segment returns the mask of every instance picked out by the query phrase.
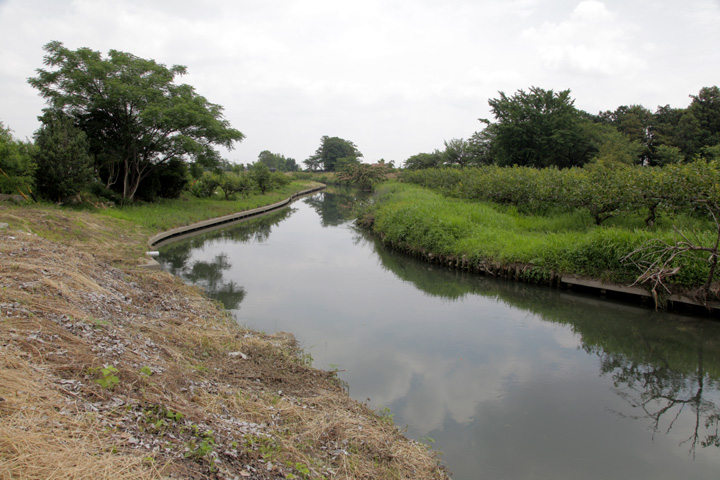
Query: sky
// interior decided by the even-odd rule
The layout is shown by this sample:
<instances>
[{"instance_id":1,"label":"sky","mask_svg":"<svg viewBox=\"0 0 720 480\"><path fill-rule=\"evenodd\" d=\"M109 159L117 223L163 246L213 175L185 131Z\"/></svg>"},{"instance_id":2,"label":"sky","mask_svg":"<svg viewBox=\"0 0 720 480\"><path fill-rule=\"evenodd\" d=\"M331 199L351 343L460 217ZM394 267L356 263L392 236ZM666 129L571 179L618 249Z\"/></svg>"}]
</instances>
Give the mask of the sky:
<instances>
[{"instance_id":1,"label":"sky","mask_svg":"<svg viewBox=\"0 0 720 480\"><path fill-rule=\"evenodd\" d=\"M720 84L720 0L202 0L0 0L0 120L19 139L31 139L45 102L27 82L43 64L44 44L58 40L71 49L87 47L105 54L112 48L165 64L186 66L189 72L175 81L192 85L201 96L224 107L224 117L247 137L232 150L221 153L233 163L253 163L263 149L293 158L300 164L318 149L322 136L337 136L355 143L367 162L394 160L398 166L411 155L443 148L444 140L467 138L483 127L478 118L493 119L487 100L533 86L556 91L569 89L577 107L592 114L638 103L654 111L659 106L686 107L702 87Z\"/></svg>"}]
</instances>

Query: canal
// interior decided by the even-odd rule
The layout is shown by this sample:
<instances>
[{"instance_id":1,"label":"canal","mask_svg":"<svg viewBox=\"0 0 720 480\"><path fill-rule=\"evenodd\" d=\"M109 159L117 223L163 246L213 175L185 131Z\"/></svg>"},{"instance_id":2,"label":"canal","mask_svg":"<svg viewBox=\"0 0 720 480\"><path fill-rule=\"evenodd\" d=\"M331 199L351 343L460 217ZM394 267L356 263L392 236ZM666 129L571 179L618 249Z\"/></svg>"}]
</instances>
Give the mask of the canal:
<instances>
[{"instance_id":1,"label":"canal","mask_svg":"<svg viewBox=\"0 0 720 480\"><path fill-rule=\"evenodd\" d=\"M458 272L424 263L387 249L352 225L348 209L356 199L350 194L326 191L301 200L274 214L162 246L159 260L165 269L202 288L231 311L239 323L257 330L293 332L318 369L335 370L348 385L350 395L389 416L412 437L442 452L443 460L454 479L554 479L661 478L716 479L720 470L720 322L677 315L578 294Z\"/></svg>"}]
</instances>

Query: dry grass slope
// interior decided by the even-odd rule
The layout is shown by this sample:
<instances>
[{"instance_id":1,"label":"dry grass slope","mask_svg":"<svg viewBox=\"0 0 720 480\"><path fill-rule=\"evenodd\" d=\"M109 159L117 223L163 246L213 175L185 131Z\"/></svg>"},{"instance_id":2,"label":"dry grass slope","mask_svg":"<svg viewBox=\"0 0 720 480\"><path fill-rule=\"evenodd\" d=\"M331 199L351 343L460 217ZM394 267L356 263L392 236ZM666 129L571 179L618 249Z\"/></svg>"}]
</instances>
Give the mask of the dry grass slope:
<instances>
[{"instance_id":1,"label":"dry grass slope","mask_svg":"<svg viewBox=\"0 0 720 480\"><path fill-rule=\"evenodd\" d=\"M148 232L109 218L45 208L0 207L0 221L11 225L0 230L0 479L38 479L253 478L260 479L291 478L446 479L435 455L422 445L408 440L395 428L361 404L350 399L333 374L308 367L291 334L267 335L242 329L217 305L169 274L138 269Z\"/></svg>"}]
</instances>

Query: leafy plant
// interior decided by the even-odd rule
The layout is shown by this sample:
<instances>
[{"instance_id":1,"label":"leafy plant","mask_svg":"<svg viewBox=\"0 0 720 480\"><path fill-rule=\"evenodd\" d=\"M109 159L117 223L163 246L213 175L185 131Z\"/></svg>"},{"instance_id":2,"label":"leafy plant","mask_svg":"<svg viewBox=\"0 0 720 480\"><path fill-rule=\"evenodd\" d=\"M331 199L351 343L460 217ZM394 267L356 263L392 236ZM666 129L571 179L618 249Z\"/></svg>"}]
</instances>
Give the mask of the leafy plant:
<instances>
[{"instance_id":1,"label":"leafy plant","mask_svg":"<svg viewBox=\"0 0 720 480\"><path fill-rule=\"evenodd\" d=\"M100 374L100 378L93 379L94 382L98 384L102 387L111 390L119 383L119 377L115 374L119 372L118 369L112 366L107 366L100 368L98 367L89 369L89 373L96 375Z\"/></svg>"}]
</instances>

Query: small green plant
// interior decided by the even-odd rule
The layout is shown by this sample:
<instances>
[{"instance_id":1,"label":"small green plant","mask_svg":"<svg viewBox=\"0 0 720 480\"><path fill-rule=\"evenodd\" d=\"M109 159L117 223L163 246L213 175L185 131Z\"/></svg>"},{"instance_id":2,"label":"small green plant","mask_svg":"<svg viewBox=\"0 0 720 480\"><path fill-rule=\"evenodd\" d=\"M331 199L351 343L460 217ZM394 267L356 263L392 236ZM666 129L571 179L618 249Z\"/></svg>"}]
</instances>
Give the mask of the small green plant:
<instances>
[{"instance_id":1,"label":"small green plant","mask_svg":"<svg viewBox=\"0 0 720 480\"><path fill-rule=\"evenodd\" d=\"M390 413L390 408L387 406L377 411L377 414L382 422L392 425L393 423L394 414Z\"/></svg>"},{"instance_id":2,"label":"small green plant","mask_svg":"<svg viewBox=\"0 0 720 480\"><path fill-rule=\"evenodd\" d=\"M94 382L98 384L102 387L111 390L119 383L119 377L114 374L118 373L118 369L112 366L107 366L99 368L97 367L88 369L91 375L100 375L100 377L93 380Z\"/></svg>"},{"instance_id":3,"label":"small green plant","mask_svg":"<svg viewBox=\"0 0 720 480\"><path fill-rule=\"evenodd\" d=\"M153 373L149 366L144 366L139 370L139 374L145 376L150 377L152 374Z\"/></svg>"}]
</instances>

